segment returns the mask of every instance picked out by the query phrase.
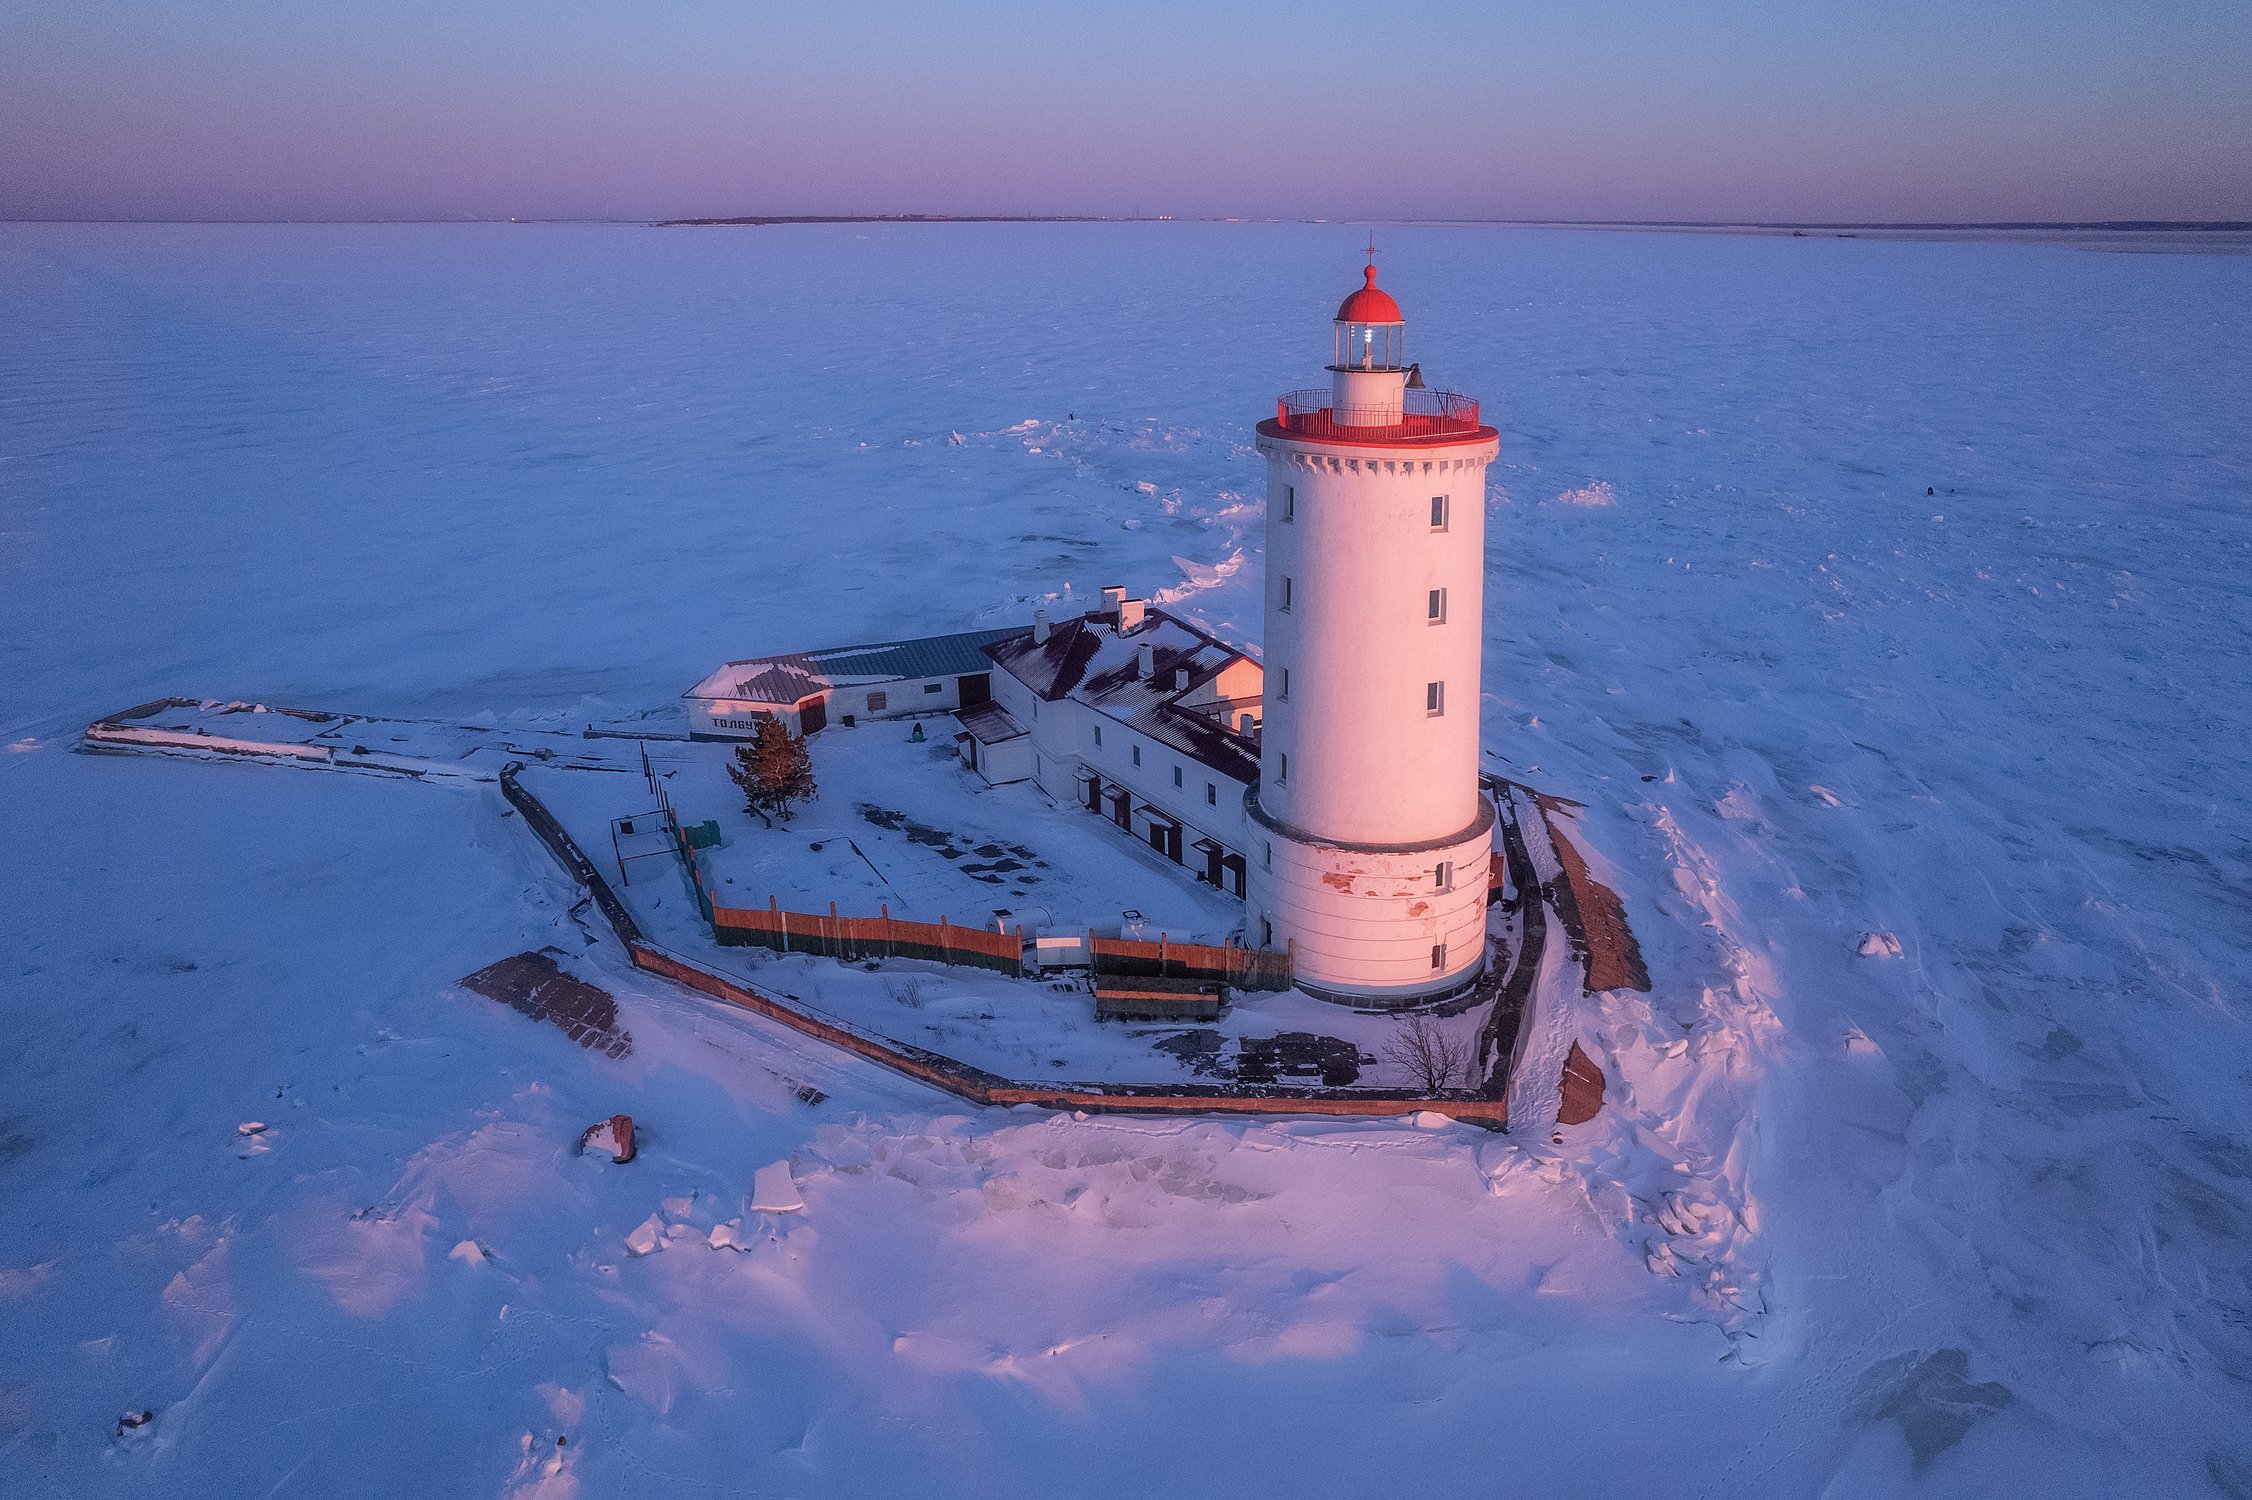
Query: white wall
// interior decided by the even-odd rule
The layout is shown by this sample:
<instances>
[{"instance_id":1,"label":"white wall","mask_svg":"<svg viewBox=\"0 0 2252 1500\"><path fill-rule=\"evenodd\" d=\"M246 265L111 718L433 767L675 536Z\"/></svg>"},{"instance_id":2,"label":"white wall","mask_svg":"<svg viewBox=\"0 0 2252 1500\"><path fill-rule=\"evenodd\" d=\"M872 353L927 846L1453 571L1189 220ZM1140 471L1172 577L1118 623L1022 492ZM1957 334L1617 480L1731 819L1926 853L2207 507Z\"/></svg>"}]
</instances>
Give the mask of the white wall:
<instances>
[{"instance_id":1,"label":"white wall","mask_svg":"<svg viewBox=\"0 0 2252 1500\"><path fill-rule=\"evenodd\" d=\"M1247 858L1247 940L1292 947L1297 982L1318 993L1373 1007L1413 1004L1426 995L1451 990L1473 978L1484 959L1491 834L1489 823L1458 844L1406 853L1354 851L1298 841L1255 825ZM1433 875L1442 860L1453 867L1450 887L1441 891ZM1432 945L1446 944L1444 964L1432 967Z\"/></svg>"},{"instance_id":2,"label":"white wall","mask_svg":"<svg viewBox=\"0 0 2252 1500\"><path fill-rule=\"evenodd\" d=\"M1357 843L1412 843L1459 833L1477 816L1485 470L1498 445L1490 439L1434 448L1350 448L1261 437L1269 463L1261 803L1272 815L1317 837ZM1426 683L1444 683L1444 713L1432 718L1426 712ZM1435 495L1448 497L1448 529L1434 532L1428 522ZM1445 623L1427 622L1428 593L1446 590ZM1293 520L1283 521L1285 484L1294 488ZM1283 608L1284 579L1289 579L1290 608Z\"/></svg>"},{"instance_id":3,"label":"white wall","mask_svg":"<svg viewBox=\"0 0 2252 1500\"><path fill-rule=\"evenodd\" d=\"M1366 1005L1406 1005L1468 982L1482 966L1492 817L1478 788L1486 468L1499 446L1492 437L1429 447L1346 446L1261 435L1268 471L1262 773L1248 859L1247 935L1292 947L1299 983L1318 993ZM1431 527L1432 497L1447 497L1444 529ZM1427 683L1443 684L1441 713L1428 711ZM1444 589L1444 619L1430 620L1430 592ZM1442 860L1452 867L1451 885L1442 891L1432 876ZM1433 944L1444 944L1443 962L1433 967Z\"/></svg>"},{"instance_id":4,"label":"white wall","mask_svg":"<svg viewBox=\"0 0 2252 1500\"><path fill-rule=\"evenodd\" d=\"M1070 705L1083 719L1083 736L1079 759L1107 783L1126 787L1138 801L1153 804L1185 825L1184 842L1205 834L1238 853L1245 852L1249 835L1243 808L1244 783L1224 777L1178 751L1084 705L1075 703ZM1171 773L1177 765L1182 771L1183 786L1174 788ZM1216 804L1205 802L1207 783L1216 788ZM1101 727L1102 744L1094 743L1094 729ZM1133 765L1133 750L1141 751L1141 765Z\"/></svg>"}]
</instances>

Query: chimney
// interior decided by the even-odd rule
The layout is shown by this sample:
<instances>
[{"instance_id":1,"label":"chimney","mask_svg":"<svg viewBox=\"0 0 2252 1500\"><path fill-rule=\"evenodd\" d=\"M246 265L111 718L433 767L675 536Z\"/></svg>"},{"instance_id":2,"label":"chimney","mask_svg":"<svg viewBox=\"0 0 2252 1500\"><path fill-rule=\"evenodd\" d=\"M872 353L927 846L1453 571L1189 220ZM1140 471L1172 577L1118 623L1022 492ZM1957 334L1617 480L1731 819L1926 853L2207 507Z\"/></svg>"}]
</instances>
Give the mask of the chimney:
<instances>
[{"instance_id":1,"label":"chimney","mask_svg":"<svg viewBox=\"0 0 2252 1500\"><path fill-rule=\"evenodd\" d=\"M1032 638L1035 644L1044 645L1049 640L1051 621L1046 610L1036 610L1033 617Z\"/></svg>"},{"instance_id":2,"label":"chimney","mask_svg":"<svg viewBox=\"0 0 2252 1500\"><path fill-rule=\"evenodd\" d=\"M1137 675L1155 685L1156 681L1155 654L1154 644L1146 642L1139 647L1137 655Z\"/></svg>"},{"instance_id":3,"label":"chimney","mask_svg":"<svg viewBox=\"0 0 2252 1500\"><path fill-rule=\"evenodd\" d=\"M1120 610L1126 598L1126 589L1122 586L1112 585L1101 588L1101 601L1103 610L1115 613Z\"/></svg>"},{"instance_id":4,"label":"chimney","mask_svg":"<svg viewBox=\"0 0 2252 1500\"><path fill-rule=\"evenodd\" d=\"M1118 606L1119 614L1118 632L1122 635L1131 634L1142 627L1145 616L1146 602L1139 599L1123 599Z\"/></svg>"}]
</instances>

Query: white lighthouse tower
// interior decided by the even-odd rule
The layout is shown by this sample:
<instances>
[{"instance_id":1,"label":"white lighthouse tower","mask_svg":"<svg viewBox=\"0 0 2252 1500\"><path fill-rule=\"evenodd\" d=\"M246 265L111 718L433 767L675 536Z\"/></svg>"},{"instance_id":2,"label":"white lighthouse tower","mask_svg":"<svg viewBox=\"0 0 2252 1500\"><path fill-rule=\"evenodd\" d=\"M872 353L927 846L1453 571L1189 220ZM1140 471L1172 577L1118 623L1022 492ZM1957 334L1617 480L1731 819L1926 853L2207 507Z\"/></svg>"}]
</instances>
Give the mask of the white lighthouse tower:
<instances>
[{"instance_id":1,"label":"white lighthouse tower","mask_svg":"<svg viewBox=\"0 0 2252 1500\"><path fill-rule=\"evenodd\" d=\"M1259 781L1246 799L1253 837L1247 894L1249 935L1264 946L1292 945L1299 986L1322 997L1368 1008L1413 1006L1465 987L1482 973L1493 810L1478 784L1485 474L1499 441L1471 398L1427 389L1402 359L1404 322L1395 300L1377 288L1373 258L1364 282L1338 309L1330 387L1286 394L1257 434L1268 464L1264 695Z\"/></svg>"}]
</instances>

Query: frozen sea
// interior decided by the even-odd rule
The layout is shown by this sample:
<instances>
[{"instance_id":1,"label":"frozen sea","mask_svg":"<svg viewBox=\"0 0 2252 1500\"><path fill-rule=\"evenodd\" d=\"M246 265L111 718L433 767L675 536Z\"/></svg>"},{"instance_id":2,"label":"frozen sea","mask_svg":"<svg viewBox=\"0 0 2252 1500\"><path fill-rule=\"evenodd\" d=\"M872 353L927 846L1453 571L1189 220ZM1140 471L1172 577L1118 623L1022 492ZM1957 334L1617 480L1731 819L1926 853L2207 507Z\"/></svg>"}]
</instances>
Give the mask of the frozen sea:
<instances>
[{"instance_id":1,"label":"frozen sea","mask_svg":"<svg viewBox=\"0 0 2252 1500\"><path fill-rule=\"evenodd\" d=\"M1381 231L1383 273L1431 383L1480 395L1503 440L1489 507L1485 741L1498 767L1576 800L1651 955L1655 992L1590 997L1579 1030L1615 1080L1607 1114L1559 1141L1467 1131L981 1114L580 953L578 966L619 993L637 1051L614 1063L449 985L522 947L586 948L567 886L491 795L360 778L74 754L94 715L175 692L401 714L576 720L660 708L726 656L1012 621L1120 582L1256 640L1263 476L1251 431L1279 391L1316 383L1360 235L1349 227L1150 224L655 229L629 226L0 226L0 1492L12 1495L1108 1495L1372 1493L2252 1496L2252 257L2096 254L2077 246L1421 226ZM578 1126L622 1107L649 1124L648 1155L624 1170L569 1159ZM806 1208L751 1212L754 1173L787 1159Z\"/></svg>"}]
</instances>

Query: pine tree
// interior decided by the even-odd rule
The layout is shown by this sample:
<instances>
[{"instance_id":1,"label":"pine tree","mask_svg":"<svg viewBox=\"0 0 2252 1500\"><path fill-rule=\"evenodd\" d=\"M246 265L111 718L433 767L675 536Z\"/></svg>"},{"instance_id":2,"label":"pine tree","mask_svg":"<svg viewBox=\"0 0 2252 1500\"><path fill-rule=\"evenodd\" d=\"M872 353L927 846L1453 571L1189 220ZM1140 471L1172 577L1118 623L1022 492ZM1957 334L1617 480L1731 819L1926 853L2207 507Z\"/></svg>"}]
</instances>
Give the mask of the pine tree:
<instances>
[{"instance_id":1,"label":"pine tree","mask_svg":"<svg viewBox=\"0 0 2252 1500\"><path fill-rule=\"evenodd\" d=\"M811 799L817 792L809 749L804 738L792 735L777 716L763 716L751 744L738 747L728 775L743 790L749 811L789 819L791 802Z\"/></svg>"}]
</instances>

